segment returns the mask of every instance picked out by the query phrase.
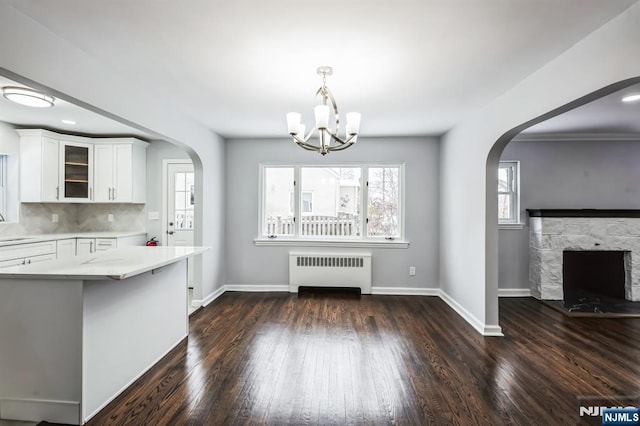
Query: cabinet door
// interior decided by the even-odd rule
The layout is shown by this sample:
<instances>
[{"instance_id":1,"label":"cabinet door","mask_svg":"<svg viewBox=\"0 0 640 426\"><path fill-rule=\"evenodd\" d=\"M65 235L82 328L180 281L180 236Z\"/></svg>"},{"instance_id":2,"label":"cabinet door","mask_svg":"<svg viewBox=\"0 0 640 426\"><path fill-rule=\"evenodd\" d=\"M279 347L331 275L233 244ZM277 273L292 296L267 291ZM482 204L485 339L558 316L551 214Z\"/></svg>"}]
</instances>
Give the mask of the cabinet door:
<instances>
[{"instance_id":1,"label":"cabinet door","mask_svg":"<svg viewBox=\"0 0 640 426\"><path fill-rule=\"evenodd\" d=\"M65 201L89 201L92 197L93 169L93 146L89 144L64 142L60 141L60 154L62 158L62 167L61 176L63 180L61 187L62 199Z\"/></svg>"},{"instance_id":2,"label":"cabinet door","mask_svg":"<svg viewBox=\"0 0 640 426\"><path fill-rule=\"evenodd\" d=\"M76 239L67 239L63 240L57 240L57 259L70 258L76 256Z\"/></svg>"},{"instance_id":3,"label":"cabinet door","mask_svg":"<svg viewBox=\"0 0 640 426\"><path fill-rule=\"evenodd\" d=\"M89 254L95 252L95 239L79 238L77 240L76 247L76 251L77 255Z\"/></svg>"},{"instance_id":4,"label":"cabinet door","mask_svg":"<svg viewBox=\"0 0 640 426\"><path fill-rule=\"evenodd\" d=\"M131 144L118 144L114 146L114 155L115 159L114 164L114 179L113 200L117 202L131 202L132 198L133 174L132 170L133 164L132 165L133 160L132 156L133 148Z\"/></svg>"},{"instance_id":5,"label":"cabinet door","mask_svg":"<svg viewBox=\"0 0 640 426\"><path fill-rule=\"evenodd\" d=\"M114 146L109 144L103 145L94 145L94 188L95 192L93 200L97 202L109 202L113 199L114 163Z\"/></svg>"},{"instance_id":6,"label":"cabinet door","mask_svg":"<svg viewBox=\"0 0 640 426\"><path fill-rule=\"evenodd\" d=\"M41 196L43 202L54 202L60 199L59 159L59 143L57 140L43 136L42 139L42 178L42 192ZM39 167L36 165L31 165L31 167ZM25 168L25 165L20 166Z\"/></svg>"}]
</instances>

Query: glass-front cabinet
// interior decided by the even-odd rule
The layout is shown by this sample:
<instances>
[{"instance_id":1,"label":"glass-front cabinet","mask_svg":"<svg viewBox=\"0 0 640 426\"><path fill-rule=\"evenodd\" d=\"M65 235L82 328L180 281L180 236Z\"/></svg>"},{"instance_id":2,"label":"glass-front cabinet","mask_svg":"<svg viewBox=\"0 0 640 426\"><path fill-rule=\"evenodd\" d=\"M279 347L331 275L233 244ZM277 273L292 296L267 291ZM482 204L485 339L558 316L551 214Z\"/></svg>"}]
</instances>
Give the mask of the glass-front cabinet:
<instances>
[{"instance_id":1,"label":"glass-front cabinet","mask_svg":"<svg viewBox=\"0 0 640 426\"><path fill-rule=\"evenodd\" d=\"M63 173L60 174L63 181L60 186L61 190L60 199L68 201L92 200L93 168L93 145L73 142L60 141L60 156L62 160Z\"/></svg>"}]
</instances>

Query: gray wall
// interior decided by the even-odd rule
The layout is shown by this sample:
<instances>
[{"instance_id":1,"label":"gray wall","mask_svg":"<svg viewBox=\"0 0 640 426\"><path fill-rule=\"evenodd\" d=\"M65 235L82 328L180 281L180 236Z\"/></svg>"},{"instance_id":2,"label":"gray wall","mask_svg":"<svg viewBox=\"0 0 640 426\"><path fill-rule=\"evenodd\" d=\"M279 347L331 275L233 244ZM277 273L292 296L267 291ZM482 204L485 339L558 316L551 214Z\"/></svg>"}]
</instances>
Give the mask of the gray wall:
<instances>
[{"instance_id":1,"label":"gray wall","mask_svg":"<svg viewBox=\"0 0 640 426\"><path fill-rule=\"evenodd\" d=\"M162 218L162 188L163 172L162 168L164 159L189 159L189 155L184 150L177 146L167 142L161 141L152 141L147 148L147 212L158 212ZM148 237L156 237L160 242L161 238L162 225L161 220L147 220L146 224Z\"/></svg>"},{"instance_id":2,"label":"gray wall","mask_svg":"<svg viewBox=\"0 0 640 426\"><path fill-rule=\"evenodd\" d=\"M228 140L226 144L226 256L226 284L245 285L282 285L288 283L288 252L293 250L319 252L341 252L356 251L373 253L373 286L381 287L438 288L438 157L439 143L436 138L363 138L353 147L343 152L331 153L324 157L316 153L305 151L288 139L240 139ZM259 163L319 164L338 164L342 162L404 162L406 193L405 207L406 237L410 242L409 249L363 249L284 247L256 247L253 240L258 236L259 184ZM416 277L410 277L408 271L410 266L417 266Z\"/></svg>"},{"instance_id":3,"label":"gray wall","mask_svg":"<svg viewBox=\"0 0 640 426\"><path fill-rule=\"evenodd\" d=\"M640 142L603 140L599 141L556 141L541 140L537 141L513 141L508 144L502 154L501 160L519 160L521 181L521 221L526 224L524 230L499 230L499 288L529 288L528 275L528 247L529 227L526 209L556 209L561 208L574 209L589 208L610 209L614 208L627 209L640 209Z\"/></svg>"}]
</instances>

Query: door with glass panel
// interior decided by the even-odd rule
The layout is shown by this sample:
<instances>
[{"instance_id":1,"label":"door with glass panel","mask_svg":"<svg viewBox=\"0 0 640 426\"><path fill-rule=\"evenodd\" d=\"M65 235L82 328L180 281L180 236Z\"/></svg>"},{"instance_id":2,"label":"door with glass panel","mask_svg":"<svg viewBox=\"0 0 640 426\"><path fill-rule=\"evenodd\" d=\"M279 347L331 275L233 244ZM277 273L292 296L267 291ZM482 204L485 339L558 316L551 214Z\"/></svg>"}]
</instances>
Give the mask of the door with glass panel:
<instances>
[{"instance_id":1,"label":"door with glass panel","mask_svg":"<svg viewBox=\"0 0 640 426\"><path fill-rule=\"evenodd\" d=\"M172 246L193 246L194 242L194 207L195 203L194 172L193 164L189 163L169 163L167 166L167 213L166 217L167 223L167 245Z\"/></svg>"}]
</instances>

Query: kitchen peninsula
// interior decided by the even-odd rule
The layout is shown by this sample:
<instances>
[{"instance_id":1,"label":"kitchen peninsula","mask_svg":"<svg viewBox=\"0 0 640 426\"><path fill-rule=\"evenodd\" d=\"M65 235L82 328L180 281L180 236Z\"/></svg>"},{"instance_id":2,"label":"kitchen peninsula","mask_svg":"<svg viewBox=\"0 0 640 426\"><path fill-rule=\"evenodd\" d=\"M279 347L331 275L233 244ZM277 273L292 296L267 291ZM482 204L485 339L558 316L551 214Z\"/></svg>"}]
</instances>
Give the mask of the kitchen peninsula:
<instances>
[{"instance_id":1,"label":"kitchen peninsula","mask_svg":"<svg viewBox=\"0 0 640 426\"><path fill-rule=\"evenodd\" d=\"M67 258L0 269L0 418L73 424L83 424L188 335L187 296L187 259L208 250L203 247L146 247L132 246Z\"/></svg>"}]
</instances>

